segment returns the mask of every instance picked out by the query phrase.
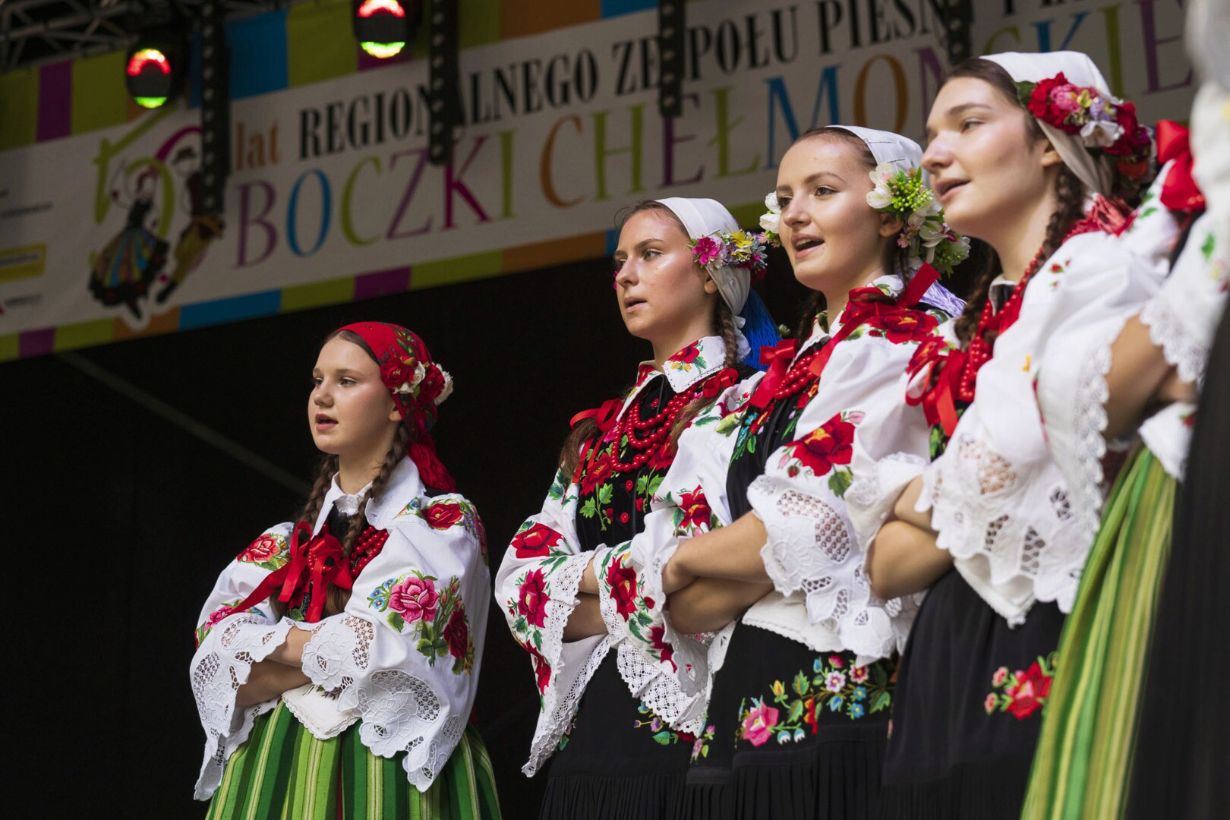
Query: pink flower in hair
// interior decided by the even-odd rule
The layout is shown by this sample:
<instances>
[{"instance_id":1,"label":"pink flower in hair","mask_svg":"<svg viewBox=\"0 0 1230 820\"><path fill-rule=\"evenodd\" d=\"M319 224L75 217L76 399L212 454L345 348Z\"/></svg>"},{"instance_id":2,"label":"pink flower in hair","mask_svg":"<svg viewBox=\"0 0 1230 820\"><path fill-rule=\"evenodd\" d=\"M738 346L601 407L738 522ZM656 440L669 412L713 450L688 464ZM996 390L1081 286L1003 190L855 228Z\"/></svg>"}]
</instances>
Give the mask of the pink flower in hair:
<instances>
[{"instance_id":1,"label":"pink flower in hair","mask_svg":"<svg viewBox=\"0 0 1230 820\"><path fill-rule=\"evenodd\" d=\"M706 266L711 262L719 258L722 253L722 245L710 236L704 236L697 240L693 247L693 253L698 264L702 266Z\"/></svg>"}]
</instances>

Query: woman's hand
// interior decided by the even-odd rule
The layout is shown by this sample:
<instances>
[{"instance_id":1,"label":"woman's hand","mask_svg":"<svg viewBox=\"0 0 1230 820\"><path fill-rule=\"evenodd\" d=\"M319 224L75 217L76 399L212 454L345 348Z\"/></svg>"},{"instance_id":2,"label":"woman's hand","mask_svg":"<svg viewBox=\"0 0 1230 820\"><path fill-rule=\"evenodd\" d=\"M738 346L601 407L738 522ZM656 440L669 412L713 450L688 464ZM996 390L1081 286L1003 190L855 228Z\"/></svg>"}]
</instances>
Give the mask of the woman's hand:
<instances>
[{"instance_id":1,"label":"woman's hand","mask_svg":"<svg viewBox=\"0 0 1230 820\"><path fill-rule=\"evenodd\" d=\"M298 668L273 661L268 660L252 664L248 681L239 687L236 694L236 706L244 708L274 699L285 692L302 686L310 682L309 678Z\"/></svg>"}]
</instances>

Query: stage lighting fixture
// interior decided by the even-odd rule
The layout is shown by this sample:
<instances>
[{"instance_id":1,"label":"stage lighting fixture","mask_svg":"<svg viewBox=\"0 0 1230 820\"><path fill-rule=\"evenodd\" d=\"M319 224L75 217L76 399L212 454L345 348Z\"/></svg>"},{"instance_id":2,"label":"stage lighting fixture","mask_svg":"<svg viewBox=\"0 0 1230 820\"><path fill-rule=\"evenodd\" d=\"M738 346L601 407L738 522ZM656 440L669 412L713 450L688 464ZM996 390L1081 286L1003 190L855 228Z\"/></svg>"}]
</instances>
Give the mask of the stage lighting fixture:
<instances>
[{"instance_id":1,"label":"stage lighting fixture","mask_svg":"<svg viewBox=\"0 0 1230 820\"><path fill-rule=\"evenodd\" d=\"M412 38L412 26L418 17L416 0L354 0L353 24L355 36L364 52L377 59L388 59L400 53Z\"/></svg>"},{"instance_id":2,"label":"stage lighting fixture","mask_svg":"<svg viewBox=\"0 0 1230 820\"><path fill-rule=\"evenodd\" d=\"M125 69L127 90L138 105L148 109L156 109L166 104L176 96L180 82L179 51L166 43L139 42L129 51Z\"/></svg>"}]
</instances>

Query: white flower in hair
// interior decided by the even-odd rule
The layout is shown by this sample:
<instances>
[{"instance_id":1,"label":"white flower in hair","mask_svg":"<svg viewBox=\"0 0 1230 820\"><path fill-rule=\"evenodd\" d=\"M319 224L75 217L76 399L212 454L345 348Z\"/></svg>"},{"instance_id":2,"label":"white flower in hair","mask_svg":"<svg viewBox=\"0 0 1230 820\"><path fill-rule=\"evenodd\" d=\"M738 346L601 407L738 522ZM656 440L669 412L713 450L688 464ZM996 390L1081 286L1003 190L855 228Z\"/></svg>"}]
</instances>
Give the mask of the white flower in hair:
<instances>
[{"instance_id":1,"label":"white flower in hair","mask_svg":"<svg viewBox=\"0 0 1230 820\"><path fill-rule=\"evenodd\" d=\"M442 367L435 365L443 378L443 386L439 394L434 400L434 404L438 406L442 403L452 394L454 386L453 377Z\"/></svg>"},{"instance_id":2,"label":"white flower in hair","mask_svg":"<svg viewBox=\"0 0 1230 820\"><path fill-rule=\"evenodd\" d=\"M780 206L775 192L771 192L764 198L764 203L768 211L760 216L759 223L763 230L774 235L779 234L780 218Z\"/></svg>"},{"instance_id":3,"label":"white flower in hair","mask_svg":"<svg viewBox=\"0 0 1230 820\"><path fill-rule=\"evenodd\" d=\"M893 203L893 194L889 187L896 171L895 166L889 163L882 163L869 173L870 178L873 184L873 189L866 196L866 203L875 210L883 210L890 207Z\"/></svg>"},{"instance_id":4,"label":"white flower in hair","mask_svg":"<svg viewBox=\"0 0 1230 820\"><path fill-rule=\"evenodd\" d=\"M1124 128L1116 122L1104 120L1093 120L1083 125L1080 131L1083 143L1088 147L1095 147L1106 148L1114 145L1124 133Z\"/></svg>"}]
</instances>

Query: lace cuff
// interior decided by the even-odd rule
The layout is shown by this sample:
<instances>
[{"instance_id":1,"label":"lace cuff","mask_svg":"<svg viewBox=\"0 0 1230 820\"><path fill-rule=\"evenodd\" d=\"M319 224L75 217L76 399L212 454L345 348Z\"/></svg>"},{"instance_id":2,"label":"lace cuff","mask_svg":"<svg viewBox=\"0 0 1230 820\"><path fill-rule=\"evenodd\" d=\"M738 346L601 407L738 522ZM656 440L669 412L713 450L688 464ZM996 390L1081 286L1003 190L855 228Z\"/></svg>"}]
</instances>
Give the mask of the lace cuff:
<instances>
[{"instance_id":1,"label":"lace cuff","mask_svg":"<svg viewBox=\"0 0 1230 820\"><path fill-rule=\"evenodd\" d=\"M760 476L748 488L748 500L767 530L767 540L761 552L766 572L779 593L786 595L801 591L805 594L809 621L815 622L837 616L842 606L843 576L849 574L855 549L854 536L846 520L838 510L820 498L800 491L775 478Z\"/></svg>"},{"instance_id":2,"label":"lace cuff","mask_svg":"<svg viewBox=\"0 0 1230 820\"><path fill-rule=\"evenodd\" d=\"M891 515L898 499L907 486L916 478L924 472L929 462L924 457L904 452L889 454L864 470L855 469L855 478L844 497L851 524L855 531L858 545L865 553L883 525Z\"/></svg>"},{"instance_id":3,"label":"lace cuff","mask_svg":"<svg viewBox=\"0 0 1230 820\"><path fill-rule=\"evenodd\" d=\"M229 755L248 738L255 718L277 705L275 699L247 708L236 708L236 696L239 689L248 680L252 664L262 661L285 642L286 636L295 623L285 618L273 624L259 613L245 612L227 618L217 624L202 642L193 659L191 674L192 689L206 737L204 759L194 794L196 799L207 800L219 785Z\"/></svg>"},{"instance_id":4,"label":"lace cuff","mask_svg":"<svg viewBox=\"0 0 1230 820\"><path fill-rule=\"evenodd\" d=\"M1162 349L1167 361L1177 368L1181 379L1190 382L1202 381L1210 347L1224 308L1230 265L1222 237L1215 235L1214 228L1218 223L1215 214L1207 213L1198 219L1190 232L1186 243L1161 289L1144 308L1140 318L1150 329L1151 338Z\"/></svg>"},{"instance_id":5,"label":"lace cuff","mask_svg":"<svg viewBox=\"0 0 1230 820\"><path fill-rule=\"evenodd\" d=\"M605 553L605 547L595 551L568 556L550 573L545 618L539 634L542 646L525 646L531 655L541 699L539 719L531 745L530 756L522 770L528 776L535 774L544 761L554 752L560 739L569 728L585 687L609 647L609 640L603 636L565 643L564 630L573 611L579 602L578 593L583 574L592 559L597 564Z\"/></svg>"}]
</instances>

